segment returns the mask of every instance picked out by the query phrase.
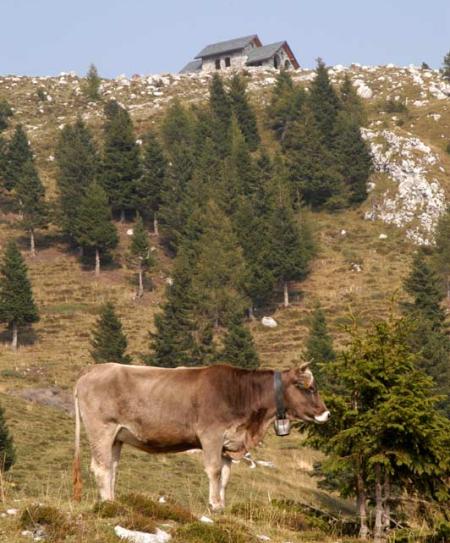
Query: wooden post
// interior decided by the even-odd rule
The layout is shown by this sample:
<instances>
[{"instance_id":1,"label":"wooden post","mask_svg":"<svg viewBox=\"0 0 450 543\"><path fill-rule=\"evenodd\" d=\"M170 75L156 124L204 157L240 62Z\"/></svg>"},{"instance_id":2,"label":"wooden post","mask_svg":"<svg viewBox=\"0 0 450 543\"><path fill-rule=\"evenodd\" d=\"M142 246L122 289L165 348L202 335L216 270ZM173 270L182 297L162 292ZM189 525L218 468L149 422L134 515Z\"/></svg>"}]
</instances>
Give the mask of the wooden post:
<instances>
[{"instance_id":1,"label":"wooden post","mask_svg":"<svg viewBox=\"0 0 450 543\"><path fill-rule=\"evenodd\" d=\"M100 249L96 248L95 253L95 275L97 278L100 274L100 255L99 250Z\"/></svg>"},{"instance_id":2,"label":"wooden post","mask_svg":"<svg viewBox=\"0 0 450 543\"><path fill-rule=\"evenodd\" d=\"M142 297L144 292L143 281L143 271L142 262L140 259L139 264L139 268L138 272L139 276L139 280L138 297Z\"/></svg>"},{"instance_id":3,"label":"wooden post","mask_svg":"<svg viewBox=\"0 0 450 543\"><path fill-rule=\"evenodd\" d=\"M13 321L12 324L12 339L11 346L12 350L16 351L17 350L18 340L18 327L16 321Z\"/></svg>"},{"instance_id":4,"label":"wooden post","mask_svg":"<svg viewBox=\"0 0 450 543\"><path fill-rule=\"evenodd\" d=\"M288 307L289 305L289 286L287 281L285 281L284 284L284 307Z\"/></svg>"},{"instance_id":5,"label":"wooden post","mask_svg":"<svg viewBox=\"0 0 450 543\"><path fill-rule=\"evenodd\" d=\"M383 500L382 493L381 470L381 465L376 463L375 468L375 513L374 536L374 543L382 543L384 539L383 536Z\"/></svg>"},{"instance_id":6,"label":"wooden post","mask_svg":"<svg viewBox=\"0 0 450 543\"><path fill-rule=\"evenodd\" d=\"M34 230L32 229L30 229L30 252L32 257L36 257L35 244Z\"/></svg>"},{"instance_id":7,"label":"wooden post","mask_svg":"<svg viewBox=\"0 0 450 543\"><path fill-rule=\"evenodd\" d=\"M155 212L154 217L153 223L154 229L154 234L157 236L159 236L159 228L157 215Z\"/></svg>"}]
</instances>

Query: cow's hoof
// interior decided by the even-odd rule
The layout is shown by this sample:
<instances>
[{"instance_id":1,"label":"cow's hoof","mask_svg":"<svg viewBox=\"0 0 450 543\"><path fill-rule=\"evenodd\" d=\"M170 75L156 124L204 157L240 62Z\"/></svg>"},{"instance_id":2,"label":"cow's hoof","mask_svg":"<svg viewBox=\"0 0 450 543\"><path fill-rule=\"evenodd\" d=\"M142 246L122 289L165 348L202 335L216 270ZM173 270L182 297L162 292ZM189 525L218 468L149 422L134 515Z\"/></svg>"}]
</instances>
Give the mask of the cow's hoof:
<instances>
[{"instance_id":1,"label":"cow's hoof","mask_svg":"<svg viewBox=\"0 0 450 543\"><path fill-rule=\"evenodd\" d=\"M224 511L224 507L220 504L209 504L209 508L212 514L213 513L221 513Z\"/></svg>"}]
</instances>

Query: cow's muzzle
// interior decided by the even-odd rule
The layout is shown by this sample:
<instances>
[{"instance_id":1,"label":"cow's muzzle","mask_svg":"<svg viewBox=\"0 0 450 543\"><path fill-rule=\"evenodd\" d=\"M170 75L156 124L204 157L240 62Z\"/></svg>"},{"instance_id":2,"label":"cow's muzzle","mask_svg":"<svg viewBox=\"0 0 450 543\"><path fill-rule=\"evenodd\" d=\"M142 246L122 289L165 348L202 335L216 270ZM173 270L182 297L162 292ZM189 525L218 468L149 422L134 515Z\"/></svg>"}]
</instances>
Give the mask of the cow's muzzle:
<instances>
[{"instance_id":1,"label":"cow's muzzle","mask_svg":"<svg viewBox=\"0 0 450 543\"><path fill-rule=\"evenodd\" d=\"M327 410L325 411L319 415L314 416L314 418L315 422L319 423L323 423L327 421L328 420L330 416L330 412Z\"/></svg>"}]
</instances>

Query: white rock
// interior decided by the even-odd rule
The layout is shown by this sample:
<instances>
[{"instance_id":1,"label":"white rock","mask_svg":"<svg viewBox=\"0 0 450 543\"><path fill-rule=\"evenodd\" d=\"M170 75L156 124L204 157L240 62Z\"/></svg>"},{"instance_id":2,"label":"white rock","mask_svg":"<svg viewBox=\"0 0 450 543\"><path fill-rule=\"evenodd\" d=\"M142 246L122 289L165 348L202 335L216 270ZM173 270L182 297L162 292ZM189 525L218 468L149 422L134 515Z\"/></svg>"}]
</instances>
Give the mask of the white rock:
<instances>
[{"instance_id":1,"label":"white rock","mask_svg":"<svg viewBox=\"0 0 450 543\"><path fill-rule=\"evenodd\" d=\"M166 280L166 284L170 286L172 286L174 282L173 283L173 278L169 277L167 277Z\"/></svg>"},{"instance_id":2,"label":"white rock","mask_svg":"<svg viewBox=\"0 0 450 543\"><path fill-rule=\"evenodd\" d=\"M171 539L171 535L168 533L158 528L156 530L156 534L152 534L144 532L129 530L117 525L114 529L116 535L120 538L129 541L133 543L165 543Z\"/></svg>"},{"instance_id":3,"label":"white rock","mask_svg":"<svg viewBox=\"0 0 450 543\"><path fill-rule=\"evenodd\" d=\"M6 512L8 515L14 516L17 515L18 511L18 509L12 508L9 509L7 509Z\"/></svg>"},{"instance_id":4,"label":"white rock","mask_svg":"<svg viewBox=\"0 0 450 543\"><path fill-rule=\"evenodd\" d=\"M262 325L270 328L274 328L278 326L278 323L271 317L263 317L261 320Z\"/></svg>"},{"instance_id":5,"label":"white rock","mask_svg":"<svg viewBox=\"0 0 450 543\"><path fill-rule=\"evenodd\" d=\"M256 464L263 467L272 468L272 469L276 467L275 466L272 461L265 461L260 460L256 461Z\"/></svg>"},{"instance_id":6,"label":"white rock","mask_svg":"<svg viewBox=\"0 0 450 543\"><path fill-rule=\"evenodd\" d=\"M345 236L347 233L348 232L344 229L342 229L340 233L341 236Z\"/></svg>"},{"instance_id":7,"label":"white rock","mask_svg":"<svg viewBox=\"0 0 450 543\"><path fill-rule=\"evenodd\" d=\"M382 234L379 235L379 239L382 240L387 239L388 237L387 235L382 233Z\"/></svg>"},{"instance_id":8,"label":"white rock","mask_svg":"<svg viewBox=\"0 0 450 543\"><path fill-rule=\"evenodd\" d=\"M134 232L133 228L129 228L131 229L127 229L126 233L128 236L132 236Z\"/></svg>"},{"instance_id":9,"label":"white rock","mask_svg":"<svg viewBox=\"0 0 450 543\"><path fill-rule=\"evenodd\" d=\"M271 540L269 536L265 535L257 535L257 538L262 541L269 541Z\"/></svg>"},{"instance_id":10,"label":"white rock","mask_svg":"<svg viewBox=\"0 0 450 543\"><path fill-rule=\"evenodd\" d=\"M208 524L213 524L214 522L213 520L208 517L203 515L199 519L199 521Z\"/></svg>"},{"instance_id":11,"label":"white rock","mask_svg":"<svg viewBox=\"0 0 450 543\"><path fill-rule=\"evenodd\" d=\"M161 503L166 503L166 500L164 496L160 496L162 497L159 497L158 502Z\"/></svg>"},{"instance_id":12,"label":"white rock","mask_svg":"<svg viewBox=\"0 0 450 543\"><path fill-rule=\"evenodd\" d=\"M357 87L357 93L361 98L368 99L372 98L373 94L373 91L369 87L364 84L363 84Z\"/></svg>"}]
</instances>

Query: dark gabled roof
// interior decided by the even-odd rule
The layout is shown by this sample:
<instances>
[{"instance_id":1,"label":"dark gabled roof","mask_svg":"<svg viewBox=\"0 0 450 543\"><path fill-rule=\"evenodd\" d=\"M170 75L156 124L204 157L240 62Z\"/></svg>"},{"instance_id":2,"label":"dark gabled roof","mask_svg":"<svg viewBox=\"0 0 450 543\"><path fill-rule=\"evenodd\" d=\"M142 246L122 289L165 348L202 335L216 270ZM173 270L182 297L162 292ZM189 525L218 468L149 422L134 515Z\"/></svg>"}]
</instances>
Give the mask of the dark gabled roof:
<instances>
[{"instance_id":1,"label":"dark gabled roof","mask_svg":"<svg viewBox=\"0 0 450 543\"><path fill-rule=\"evenodd\" d=\"M288 44L287 41L275 42L277 43L270 44L257 48L252 49L249 53L246 64L251 65L267 60L274 56L281 48L285 48L284 49L287 55L292 64L295 69L299 68L299 64Z\"/></svg>"},{"instance_id":2,"label":"dark gabled roof","mask_svg":"<svg viewBox=\"0 0 450 543\"><path fill-rule=\"evenodd\" d=\"M247 64L250 64L263 61L273 57L286 42L282 41L278 42L253 49L249 52L247 60Z\"/></svg>"},{"instance_id":3,"label":"dark gabled roof","mask_svg":"<svg viewBox=\"0 0 450 543\"><path fill-rule=\"evenodd\" d=\"M188 73L197 72L201 70L202 66L202 61L201 59L197 59L192 61L187 64L181 69L179 73Z\"/></svg>"},{"instance_id":4,"label":"dark gabled roof","mask_svg":"<svg viewBox=\"0 0 450 543\"><path fill-rule=\"evenodd\" d=\"M204 48L197 54L195 58L203 58L216 55L243 49L248 45L255 39L257 43L257 46L262 44L256 34L252 35L234 39L216 43L208 45Z\"/></svg>"}]
</instances>

